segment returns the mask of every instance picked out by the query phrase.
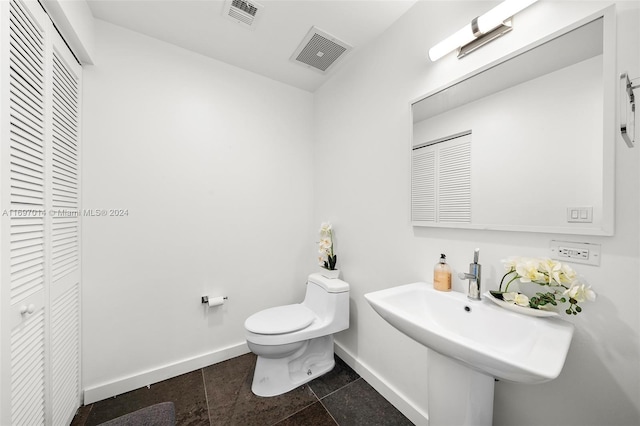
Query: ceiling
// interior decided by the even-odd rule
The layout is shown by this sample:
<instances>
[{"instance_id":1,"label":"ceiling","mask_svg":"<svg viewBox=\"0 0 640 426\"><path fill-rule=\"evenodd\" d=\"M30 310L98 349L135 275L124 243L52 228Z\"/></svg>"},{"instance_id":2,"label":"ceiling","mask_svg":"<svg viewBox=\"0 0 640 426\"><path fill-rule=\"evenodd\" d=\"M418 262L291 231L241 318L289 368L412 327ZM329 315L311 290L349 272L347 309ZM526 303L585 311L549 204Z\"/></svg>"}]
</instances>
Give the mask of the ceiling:
<instances>
[{"instance_id":1,"label":"ceiling","mask_svg":"<svg viewBox=\"0 0 640 426\"><path fill-rule=\"evenodd\" d=\"M223 16L224 0L87 0L94 17L233 65L313 93L320 86L356 52L382 33L414 4L417 0L257 0L263 6L259 17L251 28ZM313 25L354 47L324 74L294 62L289 59Z\"/></svg>"}]
</instances>

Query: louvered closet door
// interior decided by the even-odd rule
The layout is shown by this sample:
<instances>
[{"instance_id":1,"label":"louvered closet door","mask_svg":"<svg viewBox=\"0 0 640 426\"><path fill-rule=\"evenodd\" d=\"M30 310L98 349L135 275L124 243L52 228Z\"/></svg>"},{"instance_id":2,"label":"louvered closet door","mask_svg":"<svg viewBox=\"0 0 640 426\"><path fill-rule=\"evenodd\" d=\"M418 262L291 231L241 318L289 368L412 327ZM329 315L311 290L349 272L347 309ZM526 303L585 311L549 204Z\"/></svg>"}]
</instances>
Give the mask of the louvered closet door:
<instances>
[{"instance_id":1,"label":"louvered closet door","mask_svg":"<svg viewBox=\"0 0 640 426\"><path fill-rule=\"evenodd\" d=\"M36 22L42 22L42 11L12 0L9 5L9 98L8 141L3 140L3 229L3 258L2 285L8 287L8 299L3 300L3 309L8 309L10 331L3 325L3 344L7 343L6 334L10 333L9 348L3 348L3 356L9 356L10 374L3 377L10 377L9 389L3 386L3 403L10 395L9 406L3 404L3 423L9 418L12 425L36 425L45 423L46 375L46 306L48 297L46 280L45 181L45 64L46 58L44 28Z\"/></svg>"},{"instance_id":2,"label":"louvered closet door","mask_svg":"<svg viewBox=\"0 0 640 426\"><path fill-rule=\"evenodd\" d=\"M427 143L421 146L415 147L412 152L412 172L411 213L413 223L418 224L457 223L470 223L472 210L471 201L471 132L467 132Z\"/></svg>"},{"instance_id":3,"label":"louvered closet door","mask_svg":"<svg viewBox=\"0 0 640 426\"><path fill-rule=\"evenodd\" d=\"M79 213L79 133L80 111L79 98L81 69L56 32L54 40L50 66L52 96L49 110L50 136L49 142L47 204L49 208L47 219L50 232L48 272L50 284L51 379L51 417L54 425L68 425L80 403L80 258L79 248L80 238Z\"/></svg>"},{"instance_id":4,"label":"louvered closet door","mask_svg":"<svg viewBox=\"0 0 640 426\"><path fill-rule=\"evenodd\" d=\"M0 166L2 207L1 216L0 275L2 279L1 320L0 324L2 344L0 359L3 380L0 389L0 425L68 425L80 403L80 354L79 157L79 118L80 68L39 4L34 1L11 0L0 4L2 31L2 101Z\"/></svg>"}]
</instances>

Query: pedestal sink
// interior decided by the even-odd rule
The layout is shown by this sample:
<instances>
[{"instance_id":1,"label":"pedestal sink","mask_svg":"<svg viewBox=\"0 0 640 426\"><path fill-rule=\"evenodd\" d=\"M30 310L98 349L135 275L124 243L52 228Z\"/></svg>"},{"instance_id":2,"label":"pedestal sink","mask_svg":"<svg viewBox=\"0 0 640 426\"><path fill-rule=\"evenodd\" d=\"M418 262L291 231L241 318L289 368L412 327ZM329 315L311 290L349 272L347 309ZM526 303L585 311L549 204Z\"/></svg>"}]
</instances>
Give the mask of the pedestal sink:
<instances>
[{"instance_id":1,"label":"pedestal sink","mask_svg":"<svg viewBox=\"0 0 640 426\"><path fill-rule=\"evenodd\" d=\"M430 426L451 425L492 425L494 378L515 382L532 384L545 382L556 378L562 370L573 334L573 324L556 318L538 318L506 310L490 302L469 300L464 293L452 292L442 292L434 290L431 284L418 282L365 294L365 298L377 313L398 330L432 350L428 357L429 369L429 402L428 406ZM466 394L466 406L460 407L460 401Z\"/></svg>"}]
</instances>

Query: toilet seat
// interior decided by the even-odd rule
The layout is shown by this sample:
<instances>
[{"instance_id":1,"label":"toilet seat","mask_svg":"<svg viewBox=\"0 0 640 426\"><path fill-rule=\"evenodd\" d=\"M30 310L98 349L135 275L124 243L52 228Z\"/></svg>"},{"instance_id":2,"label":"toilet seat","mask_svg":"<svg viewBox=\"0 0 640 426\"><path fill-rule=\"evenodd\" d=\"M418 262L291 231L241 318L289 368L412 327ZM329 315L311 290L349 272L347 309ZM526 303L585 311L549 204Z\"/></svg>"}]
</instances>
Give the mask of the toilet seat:
<instances>
[{"instance_id":1,"label":"toilet seat","mask_svg":"<svg viewBox=\"0 0 640 426\"><path fill-rule=\"evenodd\" d=\"M315 313L302 304L293 304L266 309L250 316L245 322L245 327L247 331L258 334L280 334L289 333L303 329L310 325L315 318Z\"/></svg>"}]
</instances>

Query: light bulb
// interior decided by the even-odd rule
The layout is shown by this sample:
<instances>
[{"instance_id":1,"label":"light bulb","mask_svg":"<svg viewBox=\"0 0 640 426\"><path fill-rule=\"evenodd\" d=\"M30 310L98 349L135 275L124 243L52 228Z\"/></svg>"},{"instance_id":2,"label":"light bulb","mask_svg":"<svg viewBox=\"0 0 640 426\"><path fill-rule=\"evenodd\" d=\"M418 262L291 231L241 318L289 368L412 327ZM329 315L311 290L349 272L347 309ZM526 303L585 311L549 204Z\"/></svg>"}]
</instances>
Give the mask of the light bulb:
<instances>
[{"instance_id":1,"label":"light bulb","mask_svg":"<svg viewBox=\"0 0 640 426\"><path fill-rule=\"evenodd\" d=\"M454 50L460 46L468 43L474 39L473 33L471 28L471 24L467 24L466 26L434 46L429 51L429 58L434 62L453 50Z\"/></svg>"}]
</instances>

